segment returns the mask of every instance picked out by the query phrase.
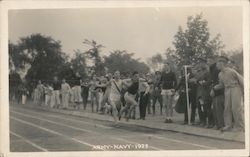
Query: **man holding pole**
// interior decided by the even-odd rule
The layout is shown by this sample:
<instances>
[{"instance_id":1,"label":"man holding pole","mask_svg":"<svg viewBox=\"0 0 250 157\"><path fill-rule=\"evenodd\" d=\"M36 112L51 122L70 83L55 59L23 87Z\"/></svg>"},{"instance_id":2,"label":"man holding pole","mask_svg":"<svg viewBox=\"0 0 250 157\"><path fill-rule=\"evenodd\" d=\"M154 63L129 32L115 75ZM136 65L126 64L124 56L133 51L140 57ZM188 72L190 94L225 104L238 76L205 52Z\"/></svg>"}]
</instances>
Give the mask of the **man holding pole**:
<instances>
[{"instance_id":1,"label":"man holding pole","mask_svg":"<svg viewBox=\"0 0 250 157\"><path fill-rule=\"evenodd\" d=\"M209 57L207 60L208 65L210 66L211 84L211 90L210 95L212 98L212 104L214 116L215 126L216 124L216 129L220 129L224 127L223 110L224 112L224 88L219 89L217 90L213 90L213 87L219 83L219 79L218 76L219 72L220 72L216 66L216 58L214 57Z\"/></svg>"}]
</instances>

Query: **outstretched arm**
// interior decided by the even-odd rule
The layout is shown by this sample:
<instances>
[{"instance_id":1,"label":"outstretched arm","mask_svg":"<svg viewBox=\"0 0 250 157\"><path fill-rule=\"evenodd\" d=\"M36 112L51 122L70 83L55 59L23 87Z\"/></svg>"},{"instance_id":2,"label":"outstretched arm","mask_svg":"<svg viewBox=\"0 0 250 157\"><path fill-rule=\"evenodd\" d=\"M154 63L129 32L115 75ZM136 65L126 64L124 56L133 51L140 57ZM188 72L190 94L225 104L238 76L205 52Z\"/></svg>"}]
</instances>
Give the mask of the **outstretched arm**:
<instances>
[{"instance_id":1,"label":"outstretched arm","mask_svg":"<svg viewBox=\"0 0 250 157\"><path fill-rule=\"evenodd\" d=\"M127 87L131 85L131 79L123 79L122 81L122 85L125 85Z\"/></svg>"}]
</instances>

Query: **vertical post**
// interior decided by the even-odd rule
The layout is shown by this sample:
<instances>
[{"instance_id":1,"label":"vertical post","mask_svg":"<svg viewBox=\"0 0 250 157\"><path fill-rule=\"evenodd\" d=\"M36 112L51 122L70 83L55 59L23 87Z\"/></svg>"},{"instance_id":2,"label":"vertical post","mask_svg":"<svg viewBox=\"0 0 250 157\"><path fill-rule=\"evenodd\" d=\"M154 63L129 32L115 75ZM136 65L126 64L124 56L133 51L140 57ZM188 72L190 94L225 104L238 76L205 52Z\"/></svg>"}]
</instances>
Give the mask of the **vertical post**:
<instances>
[{"instance_id":1,"label":"vertical post","mask_svg":"<svg viewBox=\"0 0 250 157\"><path fill-rule=\"evenodd\" d=\"M185 78L186 92L186 96L187 104L186 102L187 108L188 120L188 124L191 125L190 118L191 120L191 111L189 101L189 92L188 88L189 90L188 83L188 79L187 68L190 66L185 65L184 68L185 74Z\"/></svg>"}]
</instances>

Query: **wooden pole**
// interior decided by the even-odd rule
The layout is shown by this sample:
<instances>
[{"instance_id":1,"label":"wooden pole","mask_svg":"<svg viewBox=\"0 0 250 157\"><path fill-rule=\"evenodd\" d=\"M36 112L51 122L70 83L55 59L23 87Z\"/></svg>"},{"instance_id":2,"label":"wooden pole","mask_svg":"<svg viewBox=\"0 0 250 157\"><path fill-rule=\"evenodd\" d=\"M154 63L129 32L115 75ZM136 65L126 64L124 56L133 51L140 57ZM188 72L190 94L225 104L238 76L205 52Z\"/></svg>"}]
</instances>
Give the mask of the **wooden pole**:
<instances>
[{"instance_id":1,"label":"wooden pole","mask_svg":"<svg viewBox=\"0 0 250 157\"><path fill-rule=\"evenodd\" d=\"M185 78L186 92L186 96L187 104L186 102L187 107L188 119L188 124L191 125L191 121L190 123L191 117L191 107L189 101L189 92L188 88L189 90L188 83L188 79L187 68L191 66L185 65L184 68L185 74Z\"/></svg>"}]
</instances>

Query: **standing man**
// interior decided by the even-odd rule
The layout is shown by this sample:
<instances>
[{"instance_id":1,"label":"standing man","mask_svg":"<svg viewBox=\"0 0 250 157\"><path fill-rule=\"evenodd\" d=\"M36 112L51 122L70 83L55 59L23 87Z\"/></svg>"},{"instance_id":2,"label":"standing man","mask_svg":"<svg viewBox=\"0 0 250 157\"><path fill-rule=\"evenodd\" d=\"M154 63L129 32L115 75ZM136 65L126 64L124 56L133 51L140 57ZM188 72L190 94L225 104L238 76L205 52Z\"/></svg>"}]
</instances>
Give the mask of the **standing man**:
<instances>
[{"instance_id":1,"label":"standing man","mask_svg":"<svg viewBox=\"0 0 250 157\"><path fill-rule=\"evenodd\" d=\"M53 84L53 88L52 101L51 105L53 105L50 107L55 108L59 108L60 106L60 97L61 83L59 81L57 76L55 76L54 79Z\"/></svg>"},{"instance_id":2,"label":"standing man","mask_svg":"<svg viewBox=\"0 0 250 157\"><path fill-rule=\"evenodd\" d=\"M45 107L49 107L49 105L51 102L51 97L53 92L53 88L51 87L50 83L46 83L45 86Z\"/></svg>"},{"instance_id":3,"label":"standing man","mask_svg":"<svg viewBox=\"0 0 250 157\"><path fill-rule=\"evenodd\" d=\"M68 108L69 98L70 88L69 84L64 80L66 79L62 79L61 89L62 99L62 107L63 109L67 109Z\"/></svg>"},{"instance_id":4,"label":"standing man","mask_svg":"<svg viewBox=\"0 0 250 157\"><path fill-rule=\"evenodd\" d=\"M77 73L76 71L74 79L73 92L74 101L75 105L74 104L75 109L79 109L80 107L80 103L82 102L81 91L81 86L82 80L80 75L78 71Z\"/></svg>"},{"instance_id":5,"label":"standing man","mask_svg":"<svg viewBox=\"0 0 250 157\"><path fill-rule=\"evenodd\" d=\"M153 85L152 98L152 103L153 115L155 115L155 106L157 102L158 101L160 105L160 113L162 116L162 109L163 105L161 93L161 87L158 85L160 85L161 73L160 71L156 71L155 74L153 81Z\"/></svg>"},{"instance_id":6,"label":"standing man","mask_svg":"<svg viewBox=\"0 0 250 157\"><path fill-rule=\"evenodd\" d=\"M108 103L110 105L108 100L110 92L111 88L110 90L110 85L108 85L109 82L112 78L112 73L111 75L110 73L105 76L105 77L107 81L106 83L104 82L102 82L104 87L106 87L106 89L103 94L103 97L100 104L100 114L104 114L105 110L106 103Z\"/></svg>"},{"instance_id":7,"label":"standing man","mask_svg":"<svg viewBox=\"0 0 250 157\"><path fill-rule=\"evenodd\" d=\"M148 79L144 81L141 81L140 79L139 84L139 104L140 118L138 119L145 120L146 113L146 109L148 105L151 105L147 102L149 102L149 95L150 87L147 81L149 81Z\"/></svg>"},{"instance_id":8,"label":"standing man","mask_svg":"<svg viewBox=\"0 0 250 157\"><path fill-rule=\"evenodd\" d=\"M209 68L206 63L206 60L202 58L198 58L199 62L197 65L197 76L196 74L197 79L196 84L197 82L197 98L198 110L200 121L200 125L203 127L213 127L213 119L211 105L210 88L211 81L210 77Z\"/></svg>"},{"instance_id":9,"label":"standing man","mask_svg":"<svg viewBox=\"0 0 250 157\"><path fill-rule=\"evenodd\" d=\"M146 75L146 80L150 88L149 91L148 95L147 108L148 114L151 114L151 106L152 102L151 104L153 89L153 74L149 73Z\"/></svg>"},{"instance_id":10,"label":"standing man","mask_svg":"<svg viewBox=\"0 0 250 157\"><path fill-rule=\"evenodd\" d=\"M29 93L27 87L26 88L27 84L27 83L24 79L20 85L20 89L21 99L21 104L24 105L26 104L27 97Z\"/></svg>"},{"instance_id":11,"label":"standing man","mask_svg":"<svg viewBox=\"0 0 250 157\"><path fill-rule=\"evenodd\" d=\"M99 83L95 86L97 87L96 89L98 92L98 105L96 111L97 113L102 107L102 105L103 101L105 106L106 100L102 100L107 98L104 98L104 95L106 91L107 87L108 79L106 77L102 76L99 78Z\"/></svg>"},{"instance_id":12,"label":"standing man","mask_svg":"<svg viewBox=\"0 0 250 157\"><path fill-rule=\"evenodd\" d=\"M220 71L219 76L219 84L215 85L213 88L214 91L225 88L224 89L225 100L224 105L224 117L225 127L222 128L221 131L228 131L232 129L236 130L237 131L244 131L244 121L243 116L244 112L243 107L243 101L244 85L243 78L239 73L234 70L230 68L226 67L228 60L226 57L222 56L218 59L217 63L217 67ZM233 119L234 121L234 126L233 123Z\"/></svg>"},{"instance_id":13,"label":"standing man","mask_svg":"<svg viewBox=\"0 0 250 157\"><path fill-rule=\"evenodd\" d=\"M38 80L37 91L38 89L38 105L41 106L44 99L44 92L45 88L41 81L42 80Z\"/></svg>"},{"instance_id":14,"label":"standing man","mask_svg":"<svg viewBox=\"0 0 250 157\"><path fill-rule=\"evenodd\" d=\"M89 84L89 80L87 79L82 83L81 87L82 89L82 93L83 105L83 109L86 110L87 104L88 103L89 89L90 85Z\"/></svg>"},{"instance_id":15,"label":"standing man","mask_svg":"<svg viewBox=\"0 0 250 157\"><path fill-rule=\"evenodd\" d=\"M219 83L219 79L218 76L220 71L219 70L216 66L216 58L214 57L209 57L207 60L207 62L210 67L209 66L210 71L211 81L211 90L210 95L212 99L212 105L214 116L214 120L216 127L216 129L222 129L224 126L224 118L223 114L224 108L224 88L218 89L219 90L214 90L213 87Z\"/></svg>"},{"instance_id":16,"label":"standing man","mask_svg":"<svg viewBox=\"0 0 250 157\"><path fill-rule=\"evenodd\" d=\"M173 101L174 97L175 89L177 82L175 74L171 69L169 63L165 63L163 69L162 75L160 81L160 85L162 86L162 90L161 95L162 95L163 103L165 107L166 114L166 118L165 123L172 123L173 113L173 109L172 104L173 106Z\"/></svg>"},{"instance_id":17,"label":"standing man","mask_svg":"<svg viewBox=\"0 0 250 157\"><path fill-rule=\"evenodd\" d=\"M89 87L90 92L91 102L91 108L93 113L94 111L94 107L96 104L98 110L98 92L97 94L96 86L98 82L95 74L93 74L92 79L90 83L90 89Z\"/></svg>"}]
</instances>

